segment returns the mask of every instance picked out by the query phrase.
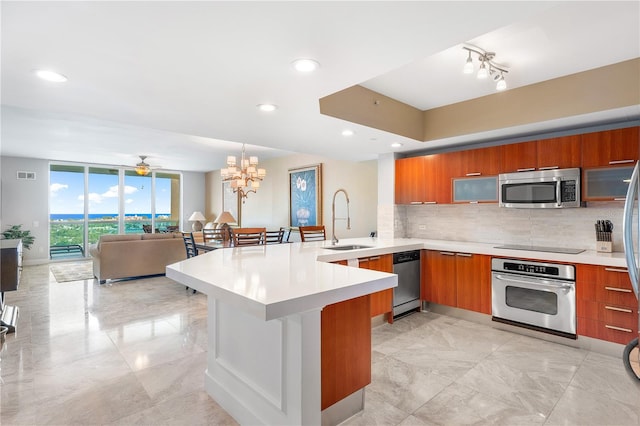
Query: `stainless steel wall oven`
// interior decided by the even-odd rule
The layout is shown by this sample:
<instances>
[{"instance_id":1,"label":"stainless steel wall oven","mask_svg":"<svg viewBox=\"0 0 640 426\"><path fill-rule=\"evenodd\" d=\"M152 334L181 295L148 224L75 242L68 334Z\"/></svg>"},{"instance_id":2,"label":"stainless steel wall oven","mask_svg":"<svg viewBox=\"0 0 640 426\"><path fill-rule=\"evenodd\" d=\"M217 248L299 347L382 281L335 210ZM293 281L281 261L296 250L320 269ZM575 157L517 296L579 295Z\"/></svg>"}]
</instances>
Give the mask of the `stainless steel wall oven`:
<instances>
[{"instance_id":1,"label":"stainless steel wall oven","mask_svg":"<svg viewBox=\"0 0 640 426\"><path fill-rule=\"evenodd\" d=\"M515 259L492 258L492 310L493 320L526 327L548 332L570 338L576 338L576 309L575 266L570 265L546 263Z\"/></svg>"}]
</instances>

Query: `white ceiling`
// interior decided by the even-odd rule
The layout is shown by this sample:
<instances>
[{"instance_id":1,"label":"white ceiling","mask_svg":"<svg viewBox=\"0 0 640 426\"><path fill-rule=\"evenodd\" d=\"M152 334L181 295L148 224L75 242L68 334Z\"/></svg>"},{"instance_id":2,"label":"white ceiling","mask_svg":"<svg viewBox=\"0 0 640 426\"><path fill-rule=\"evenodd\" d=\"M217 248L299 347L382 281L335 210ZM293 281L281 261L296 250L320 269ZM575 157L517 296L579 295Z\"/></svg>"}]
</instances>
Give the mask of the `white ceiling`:
<instances>
[{"instance_id":1,"label":"white ceiling","mask_svg":"<svg viewBox=\"0 0 640 426\"><path fill-rule=\"evenodd\" d=\"M319 114L318 99L358 83L423 110L495 93L493 83L479 81L461 72L467 54L460 48L465 42L496 52L495 61L508 66L507 84L512 88L640 57L640 2L589 1L585 2L382 2L16 2L0 2L2 26L1 78L2 126L0 153L5 155L108 164L136 164L138 155L149 155L148 162L172 170L207 171L221 168L226 154L240 152L240 143L248 143L247 151L265 158L300 152L348 160L369 160L392 150L390 143L403 142L402 150L425 149L427 144ZM638 118L640 108L625 109L428 143L435 146L605 120ZM322 67L312 75L298 75L289 64L298 57L316 58ZM69 77L69 82L58 84L38 80L31 71L38 68L51 68ZM279 108L273 113L260 112L255 105L274 102ZM357 132L347 140L340 132L347 127Z\"/></svg>"}]
</instances>

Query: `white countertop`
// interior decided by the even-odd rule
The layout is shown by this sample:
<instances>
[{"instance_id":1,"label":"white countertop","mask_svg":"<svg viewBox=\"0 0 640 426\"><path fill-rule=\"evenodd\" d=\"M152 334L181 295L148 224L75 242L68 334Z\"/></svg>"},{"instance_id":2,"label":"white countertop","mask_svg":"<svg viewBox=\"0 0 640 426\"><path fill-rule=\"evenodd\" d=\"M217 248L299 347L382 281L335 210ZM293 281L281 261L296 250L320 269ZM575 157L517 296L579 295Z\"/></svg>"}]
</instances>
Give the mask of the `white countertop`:
<instances>
[{"instance_id":1,"label":"white countertop","mask_svg":"<svg viewBox=\"0 0 640 426\"><path fill-rule=\"evenodd\" d=\"M376 238L342 239L338 245L348 245L355 244L370 247L355 250L341 251L326 249L332 245L327 241L242 247L216 250L190 259L167 266L167 276L201 292L215 297L264 320L269 320L322 307L334 303L397 286L397 275L329 263L335 261L359 258L404 251L424 249L473 253L496 256L620 267L626 267L624 253L601 253L593 251L586 251L579 254L565 254L495 248L498 244L420 239L403 239L383 240Z\"/></svg>"}]
</instances>

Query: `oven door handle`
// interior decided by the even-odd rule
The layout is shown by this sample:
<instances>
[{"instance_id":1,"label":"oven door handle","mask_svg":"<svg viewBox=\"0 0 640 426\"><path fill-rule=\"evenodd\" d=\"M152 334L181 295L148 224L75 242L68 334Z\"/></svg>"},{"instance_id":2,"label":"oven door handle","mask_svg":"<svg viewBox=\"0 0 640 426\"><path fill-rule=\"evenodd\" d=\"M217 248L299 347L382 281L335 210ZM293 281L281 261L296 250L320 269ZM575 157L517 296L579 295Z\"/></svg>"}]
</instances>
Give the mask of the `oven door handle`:
<instances>
[{"instance_id":1,"label":"oven door handle","mask_svg":"<svg viewBox=\"0 0 640 426\"><path fill-rule=\"evenodd\" d=\"M501 281L511 282L541 287L545 287L549 288L569 290L574 288L574 284L571 284L553 280L541 279L529 280L525 278L515 278L512 276L506 276L498 274L494 274L494 278Z\"/></svg>"}]
</instances>

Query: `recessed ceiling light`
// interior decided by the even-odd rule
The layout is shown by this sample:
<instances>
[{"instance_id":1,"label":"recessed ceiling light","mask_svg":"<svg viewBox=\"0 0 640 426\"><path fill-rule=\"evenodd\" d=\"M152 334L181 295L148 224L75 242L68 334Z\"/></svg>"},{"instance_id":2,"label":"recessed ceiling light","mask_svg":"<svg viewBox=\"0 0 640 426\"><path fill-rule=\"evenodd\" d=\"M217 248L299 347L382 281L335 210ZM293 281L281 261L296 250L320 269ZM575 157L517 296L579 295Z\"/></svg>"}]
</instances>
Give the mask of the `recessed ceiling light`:
<instances>
[{"instance_id":1,"label":"recessed ceiling light","mask_svg":"<svg viewBox=\"0 0 640 426\"><path fill-rule=\"evenodd\" d=\"M342 131L342 135L345 136L351 136L355 133L353 131L349 129L346 129Z\"/></svg>"},{"instance_id":2,"label":"recessed ceiling light","mask_svg":"<svg viewBox=\"0 0 640 426\"><path fill-rule=\"evenodd\" d=\"M61 74L54 71L48 70L34 70L34 73L40 78L47 81L54 82L65 82L69 79L67 77Z\"/></svg>"},{"instance_id":3,"label":"recessed ceiling light","mask_svg":"<svg viewBox=\"0 0 640 426\"><path fill-rule=\"evenodd\" d=\"M257 107L262 111L267 112L271 112L276 110L277 108L277 106L273 104L258 104Z\"/></svg>"},{"instance_id":4,"label":"recessed ceiling light","mask_svg":"<svg viewBox=\"0 0 640 426\"><path fill-rule=\"evenodd\" d=\"M320 64L316 61L312 59L305 58L296 59L292 64L294 68L299 72L306 73L312 72L319 68Z\"/></svg>"},{"instance_id":5,"label":"recessed ceiling light","mask_svg":"<svg viewBox=\"0 0 640 426\"><path fill-rule=\"evenodd\" d=\"M396 142L391 144L391 147L396 148L402 147L403 145L402 143Z\"/></svg>"}]
</instances>

